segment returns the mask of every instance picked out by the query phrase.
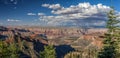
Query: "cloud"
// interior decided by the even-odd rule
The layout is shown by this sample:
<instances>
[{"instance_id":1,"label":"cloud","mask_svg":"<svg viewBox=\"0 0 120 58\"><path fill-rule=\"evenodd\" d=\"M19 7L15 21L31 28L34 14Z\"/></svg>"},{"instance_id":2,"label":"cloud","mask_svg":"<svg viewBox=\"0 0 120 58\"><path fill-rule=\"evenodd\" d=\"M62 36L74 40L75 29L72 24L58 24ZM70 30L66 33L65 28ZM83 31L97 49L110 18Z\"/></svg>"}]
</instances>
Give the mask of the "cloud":
<instances>
[{"instance_id":1,"label":"cloud","mask_svg":"<svg viewBox=\"0 0 120 58\"><path fill-rule=\"evenodd\" d=\"M8 22L19 22L20 20L11 19L7 19Z\"/></svg>"},{"instance_id":2,"label":"cloud","mask_svg":"<svg viewBox=\"0 0 120 58\"><path fill-rule=\"evenodd\" d=\"M34 13L27 13L27 15L33 16L37 14Z\"/></svg>"},{"instance_id":3,"label":"cloud","mask_svg":"<svg viewBox=\"0 0 120 58\"><path fill-rule=\"evenodd\" d=\"M63 8L59 5L61 4L51 4L53 5L48 4L44 4L41 6L46 7L47 7L51 9L60 9Z\"/></svg>"},{"instance_id":4,"label":"cloud","mask_svg":"<svg viewBox=\"0 0 120 58\"><path fill-rule=\"evenodd\" d=\"M44 16L46 14L42 13L38 13L38 16Z\"/></svg>"},{"instance_id":5,"label":"cloud","mask_svg":"<svg viewBox=\"0 0 120 58\"><path fill-rule=\"evenodd\" d=\"M41 6L45 7L49 7L49 4L44 4Z\"/></svg>"},{"instance_id":6,"label":"cloud","mask_svg":"<svg viewBox=\"0 0 120 58\"><path fill-rule=\"evenodd\" d=\"M68 7L65 8L65 7L60 6L60 4L44 4L41 6L46 7L53 10L51 10L52 15L53 13L54 15L47 16L47 15L40 16L39 20L42 22L46 22L44 23L48 25L60 26L62 25L63 26L68 26L66 25L71 26L89 26L87 27L94 26L102 26L104 27L106 23L105 22L107 21L107 17L106 13L110 11L108 10L110 10L112 9L108 6L104 5L100 3L96 5L91 5L90 3L86 2L82 3L77 4L79 5L72 5Z\"/></svg>"},{"instance_id":7,"label":"cloud","mask_svg":"<svg viewBox=\"0 0 120 58\"><path fill-rule=\"evenodd\" d=\"M90 15L98 13L103 13L103 15L105 11L106 12L110 10L110 8L111 7L100 4L94 5L90 5L90 3L80 3L77 5L71 5L71 6L67 8L63 8L58 10L52 10L52 13L55 14L72 14L81 13L81 15Z\"/></svg>"}]
</instances>

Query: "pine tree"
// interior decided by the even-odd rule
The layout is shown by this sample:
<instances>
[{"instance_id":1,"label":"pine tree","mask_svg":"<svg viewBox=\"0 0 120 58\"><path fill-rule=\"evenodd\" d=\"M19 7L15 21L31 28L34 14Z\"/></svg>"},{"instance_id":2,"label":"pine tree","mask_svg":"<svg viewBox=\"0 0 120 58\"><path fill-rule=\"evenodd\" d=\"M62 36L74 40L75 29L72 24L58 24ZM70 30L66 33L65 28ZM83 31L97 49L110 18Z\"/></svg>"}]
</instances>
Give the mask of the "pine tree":
<instances>
[{"instance_id":1,"label":"pine tree","mask_svg":"<svg viewBox=\"0 0 120 58\"><path fill-rule=\"evenodd\" d=\"M10 44L8 48L10 52L10 56L8 57L13 58L19 58L19 48L17 43L14 43Z\"/></svg>"},{"instance_id":2,"label":"pine tree","mask_svg":"<svg viewBox=\"0 0 120 58\"><path fill-rule=\"evenodd\" d=\"M52 45L47 45L49 46L44 46L44 51L40 52L40 58L56 58L56 54L55 49Z\"/></svg>"},{"instance_id":3,"label":"pine tree","mask_svg":"<svg viewBox=\"0 0 120 58\"><path fill-rule=\"evenodd\" d=\"M77 52L71 52L67 54L66 54L64 58L80 58L80 54Z\"/></svg>"},{"instance_id":4,"label":"pine tree","mask_svg":"<svg viewBox=\"0 0 120 58\"><path fill-rule=\"evenodd\" d=\"M19 58L19 49L18 44L14 42L9 44L4 41L1 41L0 39L0 58Z\"/></svg>"},{"instance_id":5,"label":"pine tree","mask_svg":"<svg viewBox=\"0 0 120 58\"><path fill-rule=\"evenodd\" d=\"M10 54L10 52L8 48L8 45L4 42L1 40L0 41L0 58L9 58Z\"/></svg>"},{"instance_id":6,"label":"pine tree","mask_svg":"<svg viewBox=\"0 0 120 58\"><path fill-rule=\"evenodd\" d=\"M118 54L117 50L119 49L118 45L119 43L118 42L120 38L120 35L118 31L120 31L118 26L116 25L120 22L116 19L117 17L115 14L114 9L110 10L110 12L108 14L108 19L110 20L108 20L106 25L108 25L106 27L108 28L108 32L105 34L105 38L103 42L104 45L101 51L99 52L98 57L99 58L116 58L117 53Z\"/></svg>"}]
</instances>

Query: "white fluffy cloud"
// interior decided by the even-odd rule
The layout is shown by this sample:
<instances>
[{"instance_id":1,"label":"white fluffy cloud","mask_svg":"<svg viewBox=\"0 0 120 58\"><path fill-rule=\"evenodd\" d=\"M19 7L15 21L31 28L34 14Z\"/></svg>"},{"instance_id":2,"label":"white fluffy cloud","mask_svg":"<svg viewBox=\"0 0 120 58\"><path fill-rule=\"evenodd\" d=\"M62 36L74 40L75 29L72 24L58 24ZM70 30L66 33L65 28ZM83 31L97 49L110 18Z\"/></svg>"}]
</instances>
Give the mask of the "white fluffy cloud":
<instances>
[{"instance_id":1,"label":"white fluffy cloud","mask_svg":"<svg viewBox=\"0 0 120 58\"><path fill-rule=\"evenodd\" d=\"M60 4L51 4L53 5L48 4L44 4L41 6L46 7L47 7L51 9L61 9L61 8Z\"/></svg>"},{"instance_id":2,"label":"white fluffy cloud","mask_svg":"<svg viewBox=\"0 0 120 58\"><path fill-rule=\"evenodd\" d=\"M106 18L107 18L106 14L111 8L108 6L100 4L94 5L90 5L92 4L88 3L84 2L86 3L80 3L77 5L71 5L71 6L66 8L61 6L59 5L61 4L51 4L53 5L48 4L44 4L41 6L46 7L52 9L51 13L55 15L55 16L50 16L44 15L39 17L41 18L39 20L43 22L45 22L45 24L49 25L53 25L55 26L60 25L67 26L65 25L77 26L75 25L82 26L104 26L105 24Z\"/></svg>"},{"instance_id":3,"label":"white fluffy cloud","mask_svg":"<svg viewBox=\"0 0 120 58\"><path fill-rule=\"evenodd\" d=\"M7 19L8 22L19 22L20 20L11 19Z\"/></svg>"},{"instance_id":4,"label":"white fluffy cloud","mask_svg":"<svg viewBox=\"0 0 120 58\"><path fill-rule=\"evenodd\" d=\"M37 14L34 13L27 13L27 15L33 16Z\"/></svg>"},{"instance_id":5,"label":"white fluffy cloud","mask_svg":"<svg viewBox=\"0 0 120 58\"><path fill-rule=\"evenodd\" d=\"M120 12L117 12L118 19L120 19Z\"/></svg>"},{"instance_id":6,"label":"white fluffy cloud","mask_svg":"<svg viewBox=\"0 0 120 58\"><path fill-rule=\"evenodd\" d=\"M67 8L63 8L58 10L52 10L52 13L55 14L73 14L80 13L82 15L90 15L98 13L102 13L106 12L110 10L110 8L111 7L100 4L94 5L90 5L90 3L80 3L77 5L71 5L71 6Z\"/></svg>"},{"instance_id":7,"label":"white fluffy cloud","mask_svg":"<svg viewBox=\"0 0 120 58\"><path fill-rule=\"evenodd\" d=\"M38 16L44 16L46 14L42 13L38 13Z\"/></svg>"}]
</instances>

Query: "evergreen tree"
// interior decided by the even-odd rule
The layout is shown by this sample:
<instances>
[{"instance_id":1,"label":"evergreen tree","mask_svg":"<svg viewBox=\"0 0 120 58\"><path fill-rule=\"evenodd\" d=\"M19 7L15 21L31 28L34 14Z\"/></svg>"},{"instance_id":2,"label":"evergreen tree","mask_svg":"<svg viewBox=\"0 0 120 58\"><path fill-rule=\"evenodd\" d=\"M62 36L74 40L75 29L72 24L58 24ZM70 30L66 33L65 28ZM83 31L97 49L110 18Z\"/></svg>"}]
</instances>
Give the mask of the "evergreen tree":
<instances>
[{"instance_id":1,"label":"evergreen tree","mask_svg":"<svg viewBox=\"0 0 120 58\"><path fill-rule=\"evenodd\" d=\"M8 46L9 45L5 44L6 43L1 40L0 41L0 58L9 58L10 54L10 52L8 48Z\"/></svg>"},{"instance_id":2,"label":"evergreen tree","mask_svg":"<svg viewBox=\"0 0 120 58\"><path fill-rule=\"evenodd\" d=\"M19 48L17 43L14 43L10 44L8 48L10 52L10 56L8 57L13 58L19 58Z\"/></svg>"},{"instance_id":3,"label":"evergreen tree","mask_svg":"<svg viewBox=\"0 0 120 58\"><path fill-rule=\"evenodd\" d=\"M40 58L56 58L56 54L55 49L52 45L47 45L49 46L44 46L44 51L40 52Z\"/></svg>"},{"instance_id":4,"label":"evergreen tree","mask_svg":"<svg viewBox=\"0 0 120 58\"><path fill-rule=\"evenodd\" d=\"M120 38L120 34L119 31L120 31L118 26L116 25L120 22L116 19L117 17L115 14L114 9L113 9L109 11L111 12L108 13L108 18L109 20L107 22L107 26L106 27L108 28L108 32L105 34L105 38L103 42L104 45L103 46L102 50L99 52L98 57L99 58L116 58L116 56L118 53L117 49L118 51L119 49L118 44L120 43L118 42Z\"/></svg>"},{"instance_id":5,"label":"evergreen tree","mask_svg":"<svg viewBox=\"0 0 120 58\"><path fill-rule=\"evenodd\" d=\"M0 41L0 58L19 58L19 46L18 48L17 43L14 43L8 44L5 42L4 41Z\"/></svg>"},{"instance_id":6,"label":"evergreen tree","mask_svg":"<svg viewBox=\"0 0 120 58\"><path fill-rule=\"evenodd\" d=\"M76 51L72 51L74 52L68 52L70 53L66 54L64 58L81 58L81 56L80 52Z\"/></svg>"}]
</instances>

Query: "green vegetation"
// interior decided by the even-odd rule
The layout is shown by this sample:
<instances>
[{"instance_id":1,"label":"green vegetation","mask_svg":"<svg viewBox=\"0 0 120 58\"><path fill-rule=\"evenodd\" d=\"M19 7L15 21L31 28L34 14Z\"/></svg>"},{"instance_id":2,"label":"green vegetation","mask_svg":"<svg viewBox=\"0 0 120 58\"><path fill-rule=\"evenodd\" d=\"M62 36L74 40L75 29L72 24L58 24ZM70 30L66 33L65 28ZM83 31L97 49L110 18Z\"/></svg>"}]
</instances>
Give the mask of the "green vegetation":
<instances>
[{"instance_id":1,"label":"green vegetation","mask_svg":"<svg viewBox=\"0 0 120 58\"><path fill-rule=\"evenodd\" d=\"M119 58L116 56L120 55L119 52L120 54L120 52L117 51L120 50L119 44L120 42L119 43L120 37L120 32L118 31L120 31L118 26L116 25L120 22L116 19L117 17L114 12L114 10L112 10L108 13L108 17L109 21L108 19L107 24L108 31L105 35L105 38L103 42L104 45L103 48L99 53L98 58Z\"/></svg>"},{"instance_id":2,"label":"green vegetation","mask_svg":"<svg viewBox=\"0 0 120 58\"><path fill-rule=\"evenodd\" d=\"M9 46L2 41L0 41L0 57L3 58L9 58L10 54L8 47Z\"/></svg>"},{"instance_id":3,"label":"green vegetation","mask_svg":"<svg viewBox=\"0 0 120 58\"><path fill-rule=\"evenodd\" d=\"M107 22L107 26L106 27L108 28L108 32L105 34L105 38L103 42L103 44L104 44L102 49L100 51L98 50L94 50L90 49L79 51L74 51L67 54L66 54L64 58L120 58L120 29L118 25L117 25L120 21L118 20L117 19L117 15L116 17L115 13L113 9L109 11L111 12L108 13L108 18L109 20Z\"/></svg>"},{"instance_id":4,"label":"green vegetation","mask_svg":"<svg viewBox=\"0 0 120 58\"><path fill-rule=\"evenodd\" d=\"M14 43L8 44L2 41L0 41L0 57L3 58L19 58L19 48L18 48L16 43Z\"/></svg>"},{"instance_id":5,"label":"green vegetation","mask_svg":"<svg viewBox=\"0 0 120 58\"><path fill-rule=\"evenodd\" d=\"M82 55L78 52L70 52L63 58L80 58L81 56Z\"/></svg>"},{"instance_id":6,"label":"green vegetation","mask_svg":"<svg viewBox=\"0 0 120 58\"><path fill-rule=\"evenodd\" d=\"M55 49L52 45L47 45L49 46L44 46L44 51L40 52L40 58L56 58L56 54Z\"/></svg>"},{"instance_id":7,"label":"green vegetation","mask_svg":"<svg viewBox=\"0 0 120 58\"><path fill-rule=\"evenodd\" d=\"M10 58L19 58L19 51L20 51L18 46L17 43L14 43L10 44L8 48L10 52L10 56L11 54Z\"/></svg>"},{"instance_id":8,"label":"green vegetation","mask_svg":"<svg viewBox=\"0 0 120 58\"><path fill-rule=\"evenodd\" d=\"M67 54L66 54L64 58L97 58L97 56L98 50L94 49L90 49L80 50L81 49L70 52Z\"/></svg>"},{"instance_id":9,"label":"green vegetation","mask_svg":"<svg viewBox=\"0 0 120 58\"><path fill-rule=\"evenodd\" d=\"M74 51L72 51L68 53L63 57L66 58L120 58L120 29L118 25L117 25L119 22L119 20L115 19L118 17L115 14L114 10L112 8L108 14L108 19L106 27L108 28L108 31L105 35L105 37L103 43L104 44L102 49L100 50L97 48L93 46L91 46L89 45L91 41L90 40L88 41L84 39L79 39L79 42L76 43L76 42L72 45L77 46L81 46L81 48L77 49ZM0 58L25 58L26 57L26 55L31 58L57 58L56 56L56 52L54 47L55 46L51 45L44 46L44 50L39 52L36 52L36 50L34 50L34 46L38 46L37 47L39 46L33 44L37 43L36 44L38 43L36 41L38 40L34 40L34 43L33 40L29 40L31 38L28 38L28 39L29 42L22 40L21 41L21 36L15 36L15 38L13 37L10 38L14 39L13 42L8 43L4 41L0 40ZM70 37L70 38L66 40L76 40L76 38L74 37ZM25 57L23 56L24 55L20 56L20 52L25 54ZM60 50L63 51L65 50ZM39 42L38 44L40 44ZM73 38L75 39L72 39Z\"/></svg>"}]
</instances>

